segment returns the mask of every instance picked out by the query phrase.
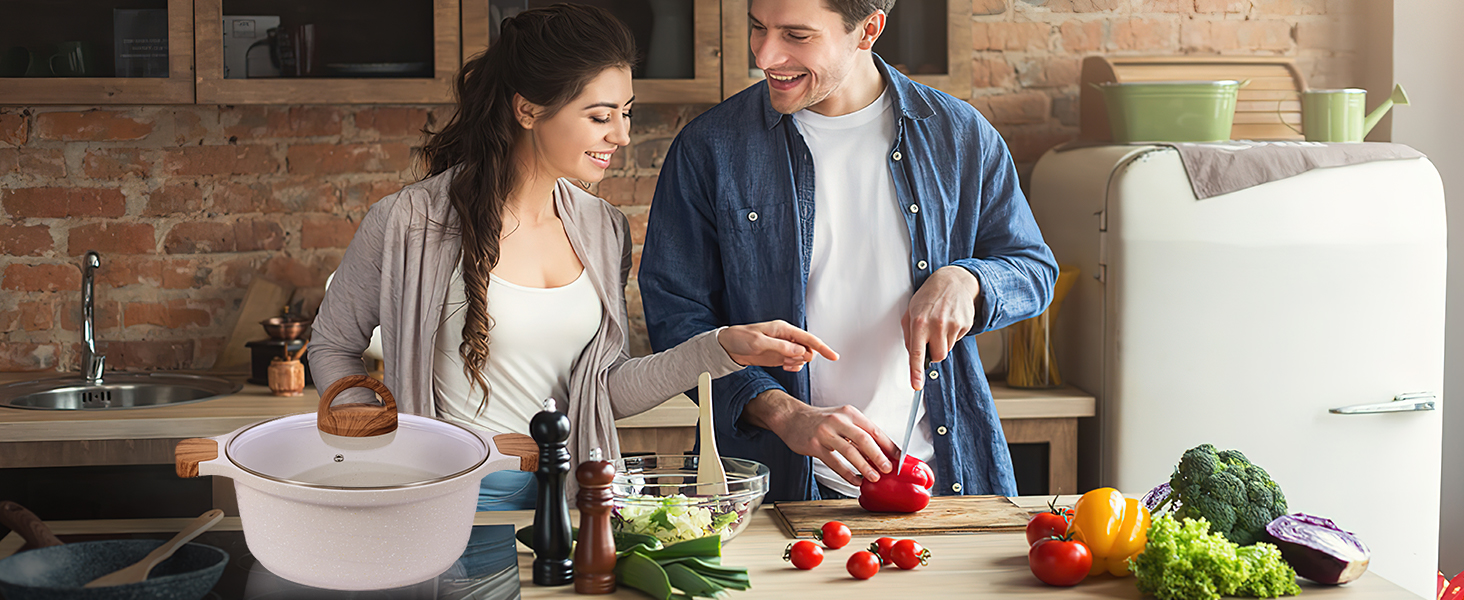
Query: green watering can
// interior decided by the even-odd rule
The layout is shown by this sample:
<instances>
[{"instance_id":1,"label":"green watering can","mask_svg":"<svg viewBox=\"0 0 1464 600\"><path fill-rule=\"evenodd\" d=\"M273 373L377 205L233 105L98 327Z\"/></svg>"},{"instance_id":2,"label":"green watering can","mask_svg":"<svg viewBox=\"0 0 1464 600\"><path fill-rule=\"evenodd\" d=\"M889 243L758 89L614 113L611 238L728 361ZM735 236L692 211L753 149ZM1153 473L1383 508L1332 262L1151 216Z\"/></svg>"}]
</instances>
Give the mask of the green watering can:
<instances>
[{"instance_id":1,"label":"green watering can","mask_svg":"<svg viewBox=\"0 0 1464 600\"><path fill-rule=\"evenodd\" d=\"M1369 114L1364 117L1366 90L1354 88L1317 90L1308 90L1302 93L1302 113L1303 129L1297 132L1303 134L1307 141L1324 142L1361 142L1393 105L1409 105L1409 99L1401 85L1395 85L1391 95ZM1296 128L1287 123L1295 132Z\"/></svg>"}]
</instances>

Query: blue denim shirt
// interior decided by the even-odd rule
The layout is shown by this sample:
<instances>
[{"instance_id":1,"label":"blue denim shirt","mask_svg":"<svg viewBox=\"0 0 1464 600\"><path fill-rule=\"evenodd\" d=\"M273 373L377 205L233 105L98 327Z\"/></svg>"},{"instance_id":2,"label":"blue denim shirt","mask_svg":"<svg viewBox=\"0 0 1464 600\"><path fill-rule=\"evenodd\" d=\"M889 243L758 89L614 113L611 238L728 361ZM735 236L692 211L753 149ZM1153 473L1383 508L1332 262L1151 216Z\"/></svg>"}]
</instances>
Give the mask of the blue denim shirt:
<instances>
[{"instance_id":1,"label":"blue denim shirt","mask_svg":"<svg viewBox=\"0 0 1464 600\"><path fill-rule=\"evenodd\" d=\"M813 245L815 176L812 155L791 117L773 110L765 81L735 95L690 122L675 139L662 166L650 214L639 279L651 344L659 352L715 327L779 319L806 328L805 294ZM1050 301L1058 267L1027 206L1009 151L995 129L968 103L908 79L875 57L897 109L897 133L887 161L911 241L910 271L916 290L937 268L955 264L969 270L981 284L972 334L1000 328L1040 313ZM949 358L932 365L937 377L927 380L924 400L934 443L935 494L1016 494L1009 452L972 335L961 338ZM817 361L799 373L752 367L714 381L714 417L720 453L762 462L771 469L770 501L818 498L810 457L795 454L777 435L741 420L743 409L757 394L776 387L807 403L810 396L809 369L818 368Z\"/></svg>"}]
</instances>

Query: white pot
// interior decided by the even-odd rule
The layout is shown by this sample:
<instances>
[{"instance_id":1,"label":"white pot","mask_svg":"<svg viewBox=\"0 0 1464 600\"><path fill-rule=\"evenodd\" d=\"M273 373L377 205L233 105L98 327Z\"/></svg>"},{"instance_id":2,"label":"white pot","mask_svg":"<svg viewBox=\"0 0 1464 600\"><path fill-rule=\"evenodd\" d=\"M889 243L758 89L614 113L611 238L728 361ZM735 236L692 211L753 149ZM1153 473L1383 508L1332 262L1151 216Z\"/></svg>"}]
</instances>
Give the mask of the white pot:
<instances>
[{"instance_id":1,"label":"white pot","mask_svg":"<svg viewBox=\"0 0 1464 600\"><path fill-rule=\"evenodd\" d=\"M322 394L320 412L282 417L250 425L219 437L183 440L175 451L179 476L216 475L233 478L246 544L260 564L278 576L300 584L336 590L375 590L414 584L442 573L461 556L470 535L481 477L496 470L536 469L537 455L533 441L522 434L488 434L437 419L396 413L395 403L384 385L365 376L343 379ZM383 397L384 405L346 405L329 408L329 402L343 389L360 386L373 388Z\"/></svg>"}]
</instances>

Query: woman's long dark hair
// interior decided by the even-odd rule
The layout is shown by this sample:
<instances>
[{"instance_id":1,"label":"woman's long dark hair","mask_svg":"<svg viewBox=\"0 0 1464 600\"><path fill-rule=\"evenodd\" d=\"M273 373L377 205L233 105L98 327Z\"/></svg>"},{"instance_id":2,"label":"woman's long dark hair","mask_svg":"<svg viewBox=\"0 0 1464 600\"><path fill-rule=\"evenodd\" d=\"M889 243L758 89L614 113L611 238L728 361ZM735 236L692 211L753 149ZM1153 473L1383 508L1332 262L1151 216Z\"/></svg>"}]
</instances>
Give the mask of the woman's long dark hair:
<instances>
[{"instance_id":1,"label":"woman's long dark hair","mask_svg":"<svg viewBox=\"0 0 1464 600\"><path fill-rule=\"evenodd\" d=\"M432 135L422 150L430 178L457 166L449 187L449 196L462 242L462 268L467 304L460 352L468 379L484 391L485 406L489 389L482 369L489 357L489 333L493 323L486 308L489 275L499 261L504 205L524 174L518 172L512 153L519 136L527 134L514 115L515 94L546 110L543 119L551 116L583 91L584 86L607 69L634 65L636 54L633 36L626 26L604 9L584 5L556 4L550 7L528 10L502 21L500 35L488 50L466 62L456 79L457 112L441 130Z\"/></svg>"}]
</instances>

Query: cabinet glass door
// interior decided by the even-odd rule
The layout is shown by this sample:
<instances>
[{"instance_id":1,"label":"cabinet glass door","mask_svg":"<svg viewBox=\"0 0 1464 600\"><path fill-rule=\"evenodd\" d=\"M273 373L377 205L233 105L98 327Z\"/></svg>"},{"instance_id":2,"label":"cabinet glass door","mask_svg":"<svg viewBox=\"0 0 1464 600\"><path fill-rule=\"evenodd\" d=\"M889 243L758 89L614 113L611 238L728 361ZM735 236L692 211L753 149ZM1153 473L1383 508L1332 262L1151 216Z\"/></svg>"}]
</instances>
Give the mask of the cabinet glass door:
<instances>
[{"instance_id":1,"label":"cabinet glass door","mask_svg":"<svg viewBox=\"0 0 1464 600\"><path fill-rule=\"evenodd\" d=\"M0 3L0 104L48 104L55 103L100 104L186 103L193 102L191 4L185 1L155 0L14 0Z\"/></svg>"},{"instance_id":2,"label":"cabinet glass door","mask_svg":"<svg viewBox=\"0 0 1464 600\"><path fill-rule=\"evenodd\" d=\"M963 0L899 0L888 17L885 29L873 50L889 64L916 81L936 88L963 99L970 96L970 64L971 60L970 29L971 3ZM727 98L764 78L749 48L748 0L723 0L723 45L726 58L723 76L723 95Z\"/></svg>"},{"instance_id":3,"label":"cabinet glass door","mask_svg":"<svg viewBox=\"0 0 1464 600\"><path fill-rule=\"evenodd\" d=\"M456 0L196 0L198 103L251 104L448 103L451 99L450 83L461 64L460 7Z\"/></svg>"},{"instance_id":4,"label":"cabinet glass door","mask_svg":"<svg viewBox=\"0 0 1464 600\"><path fill-rule=\"evenodd\" d=\"M720 99L719 62L720 8L716 0L577 0L577 2L605 9L629 28L635 40L638 56L637 64L632 68L637 103L686 103L715 102ZM502 22L526 10L552 5L563 0L465 0L463 11L464 53L469 59L497 40Z\"/></svg>"}]
</instances>

